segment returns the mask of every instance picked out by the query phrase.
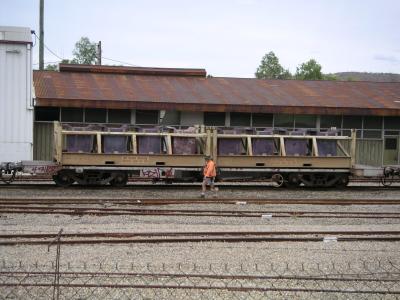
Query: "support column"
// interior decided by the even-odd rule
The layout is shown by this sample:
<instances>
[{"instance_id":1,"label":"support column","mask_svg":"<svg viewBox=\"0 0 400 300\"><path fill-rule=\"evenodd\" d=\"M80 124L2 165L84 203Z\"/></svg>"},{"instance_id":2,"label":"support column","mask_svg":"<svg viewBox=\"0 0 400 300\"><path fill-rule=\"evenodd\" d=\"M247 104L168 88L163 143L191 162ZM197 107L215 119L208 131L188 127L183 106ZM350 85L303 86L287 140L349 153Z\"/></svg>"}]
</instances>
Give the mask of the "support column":
<instances>
[{"instance_id":1,"label":"support column","mask_svg":"<svg viewBox=\"0 0 400 300\"><path fill-rule=\"evenodd\" d=\"M230 112L226 112L225 115L225 126L228 127L230 126Z\"/></svg>"},{"instance_id":2,"label":"support column","mask_svg":"<svg viewBox=\"0 0 400 300\"><path fill-rule=\"evenodd\" d=\"M132 124L136 124L136 110L132 109L131 110L131 121L130 123Z\"/></svg>"}]
</instances>

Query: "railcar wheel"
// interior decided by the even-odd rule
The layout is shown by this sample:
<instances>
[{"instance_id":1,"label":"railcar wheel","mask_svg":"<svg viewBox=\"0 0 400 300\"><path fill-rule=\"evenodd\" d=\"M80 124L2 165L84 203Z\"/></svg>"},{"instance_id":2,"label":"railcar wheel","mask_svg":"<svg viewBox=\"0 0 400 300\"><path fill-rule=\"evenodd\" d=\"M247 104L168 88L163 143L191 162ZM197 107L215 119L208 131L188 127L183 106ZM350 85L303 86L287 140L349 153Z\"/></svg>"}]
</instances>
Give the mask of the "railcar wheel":
<instances>
[{"instance_id":1,"label":"railcar wheel","mask_svg":"<svg viewBox=\"0 0 400 300\"><path fill-rule=\"evenodd\" d=\"M301 182L298 174L289 174L288 178L287 176L287 181L284 182L284 186L287 188L295 188L299 187Z\"/></svg>"},{"instance_id":2,"label":"railcar wheel","mask_svg":"<svg viewBox=\"0 0 400 300\"><path fill-rule=\"evenodd\" d=\"M122 187L126 186L128 179L128 175L126 173L122 172L118 173L117 173L114 178L110 181L110 185L114 187Z\"/></svg>"},{"instance_id":3,"label":"railcar wheel","mask_svg":"<svg viewBox=\"0 0 400 300\"><path fill-rule=\"evenodd\" d=\"M332 187L336 184L337 180L337 175L330 173L311 173L309 174L305 174L301 177L301 181L303 182L306 187L315 187L324 188L322 187L328 188Z\"/></svg>"},{"instance_id":4,"label":"railcar wheel","mask_svg":"<svg viewBox=\"0 0 400 300\"><path fill-rule=\"evenodd\" d=\"M383 174L383 175L381 178L381 182L384 187L390 187L394 180L395 172L393 168L389 167L384 167Z\"/></svg>"},{"instance_id":5,"label":"railcar wheel","mask_svg":"<svg viewBox=\"0 0 400 300\"><path fill-rule=\"evenodd\" d=\"M341 176L340 176L338 180L335 185L335 186L339 188L343 188L347 186L349 182L349 176L347 175L343 175Z\"/></svg>"},{"instance_id":6,"label":"railcar wheel","mask_svg":"<svg viewBox=\"0 0 400 300\"><path fill-rule=\"evenodd\" d=\"M271 179L273 183L273 186L277 188L282 186L285 182L284 177L280 174L276 174L272 175Z\"/></svg>"},{"instance_id":7,"label":"railcar wheel","mask_svg":"<svg viewBox=\"0 0 400 300\"><path fill-rule=\"evenodd\" d=\"M381 177L381 182L384 187L388 187L391 186L394 180L394 176L390 175L386 176Z\"/></svg>"},{"instance_id":8,"label":"railcar wheel","mask_svg":"<svg viewBox=\"0 0 400 300\"><path fill-rule=\"evenodd\" d=\"M298 182L295 183L291 182L284 182L284 187L292 189L292 188L296 188L300 186L300 183Z\"/></svg>"},{"instance_id":9,"label":"railcar wheel","mask_svg":"<svg viewBox=\"0 0 400 300\"><path fill-rule=\"evenodd\" d=\"M63 187L67 187L73 184L76 181L67 173L69 172L61 172L63 171L59 172L55 175L53 176L53 180L56 184L58 186Z\"/></svg>"}]
</instances>

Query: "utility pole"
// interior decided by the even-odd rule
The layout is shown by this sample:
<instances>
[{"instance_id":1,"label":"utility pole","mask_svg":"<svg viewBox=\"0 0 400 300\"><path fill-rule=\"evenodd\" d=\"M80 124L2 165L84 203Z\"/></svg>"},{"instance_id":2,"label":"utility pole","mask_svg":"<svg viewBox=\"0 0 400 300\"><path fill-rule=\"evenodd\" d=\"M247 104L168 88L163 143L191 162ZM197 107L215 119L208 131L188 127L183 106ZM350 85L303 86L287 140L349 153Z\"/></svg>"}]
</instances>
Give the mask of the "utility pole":
<instances>
[{"instance_id":1,"label":"utility pole","mask_svg":"<svg viewBox=\"0 0 400 300\"><path fill-rule=\"evenodd\" d=\"M40 0L39 25L39 69L42 70L44 69L44 0Z\"/></svg>"},{"instance_id":2,"label":"utility pole","mask_svg":"<svg viewBox=\"0 0 400 300\"><path fill-rule=\"evenodd\" d=\"M101 41L99 41L97 45L97 59L96 63L97 65L101 65L102 63L101 59L102 55Z\"/></svg>"}]
</instances>

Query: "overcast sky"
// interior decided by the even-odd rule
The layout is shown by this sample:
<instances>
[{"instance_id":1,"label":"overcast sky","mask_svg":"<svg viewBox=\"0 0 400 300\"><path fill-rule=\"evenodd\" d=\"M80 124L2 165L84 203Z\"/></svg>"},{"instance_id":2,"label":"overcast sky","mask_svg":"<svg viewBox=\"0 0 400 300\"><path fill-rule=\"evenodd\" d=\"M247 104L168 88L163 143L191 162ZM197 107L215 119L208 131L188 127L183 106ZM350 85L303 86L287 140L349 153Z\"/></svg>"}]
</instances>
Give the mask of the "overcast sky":
<instances>
[{"instance_id":1,"label":"overcast sky","mask_svg":"<svg viewBox=\"0 0 400 300\"><path fill-rule=\"evenodd\" d=\"M207 72L215 76L244 77L253 77L263 55L273 50L283 66L293 72L299 64L313 57L322 65L324 73L347 71L387 72L400 73L400 0L394 0L246 0L107 0L45 0L45 44L62 58L71 58L75 42L85 35L92 41L102 41L104 57L140 66L167 67L189 67L206 68ZM39 33L39 0L1 0L0 13L0 26L27 26ZM45 49L45 62L55 62L60 60ZM34 49L34 67L38 67L38 42ZM103 59L103 63L115 64L117 63Z\"/></svg>"}]
</instances>

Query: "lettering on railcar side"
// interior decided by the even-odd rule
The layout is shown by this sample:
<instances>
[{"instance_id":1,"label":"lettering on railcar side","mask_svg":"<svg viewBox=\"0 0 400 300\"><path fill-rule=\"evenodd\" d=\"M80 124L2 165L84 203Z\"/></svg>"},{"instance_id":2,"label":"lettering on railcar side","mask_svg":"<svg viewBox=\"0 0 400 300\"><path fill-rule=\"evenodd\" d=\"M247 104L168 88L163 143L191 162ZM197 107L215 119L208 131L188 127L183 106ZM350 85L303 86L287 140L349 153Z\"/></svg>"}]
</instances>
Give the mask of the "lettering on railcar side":
<instances>
[{"instance_id":1,"label":"lettering on railcar side","mask_svg":"<svg viewBox=\"0 0 400 300\"><path fill-rule=\"evenodd\" d=\"M149 157L145 156L122 156L121 159L122 162L133 163L145 163L150 161Z\"/></svg>"}]
</instances>

